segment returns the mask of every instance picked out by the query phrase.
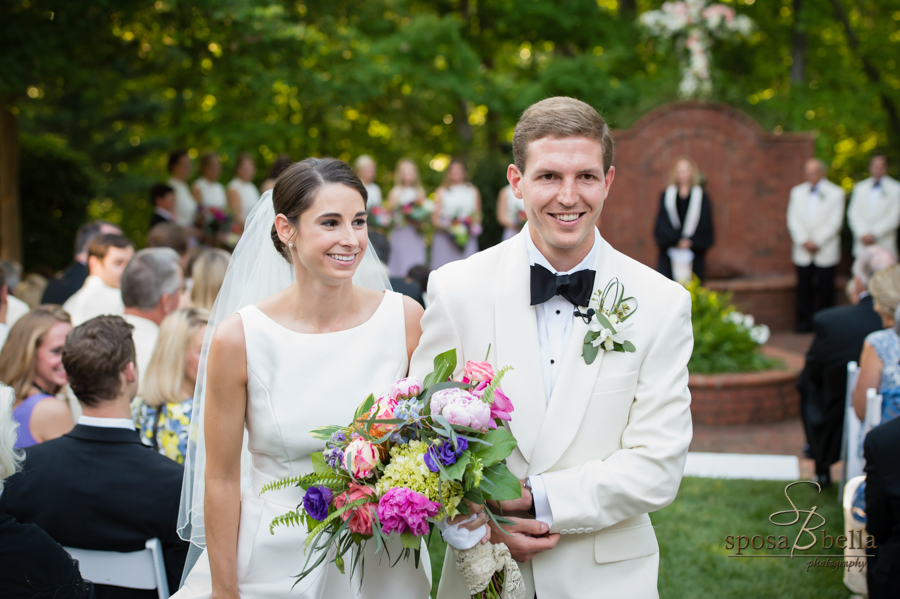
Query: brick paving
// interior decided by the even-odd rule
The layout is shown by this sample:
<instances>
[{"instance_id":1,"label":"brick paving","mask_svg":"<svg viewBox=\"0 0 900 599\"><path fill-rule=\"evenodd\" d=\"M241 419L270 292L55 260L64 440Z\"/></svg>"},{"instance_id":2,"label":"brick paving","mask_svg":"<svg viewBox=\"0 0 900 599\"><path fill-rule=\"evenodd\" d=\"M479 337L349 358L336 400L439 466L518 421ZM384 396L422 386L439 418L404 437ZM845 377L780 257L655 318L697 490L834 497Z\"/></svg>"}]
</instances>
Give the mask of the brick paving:
<instances>
[{"instance_id":1,"label":"brick paving","mask_svg":"<svg viewBox=\"0 0 900 599\"><path fill-rule=\"evenodd\" d=\"M802 478L811 478L814 472L813 462L804 456L803 451L806 440L801 420L797 417L779 422L749 425L713 426L695 424L690 451L701 452L780 455L793 455L800 458L800 470ZM812 341L812 334L774 333L767 345L797 354L796 358L801 360ZM840 465L836 464L832 469L832 478L836 480L840 471Z\"/></svg>"}]
</instances>

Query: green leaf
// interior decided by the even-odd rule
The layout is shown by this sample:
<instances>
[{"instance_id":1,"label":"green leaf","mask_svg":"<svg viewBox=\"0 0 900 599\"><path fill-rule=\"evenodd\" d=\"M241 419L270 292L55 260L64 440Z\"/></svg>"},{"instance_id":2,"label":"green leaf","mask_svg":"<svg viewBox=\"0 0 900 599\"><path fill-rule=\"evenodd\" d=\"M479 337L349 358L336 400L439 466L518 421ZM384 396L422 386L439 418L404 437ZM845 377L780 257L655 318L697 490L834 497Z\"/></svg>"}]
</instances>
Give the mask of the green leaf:
<instances>
[{"instance_id":1,"label":"green leaf","mask_svg":"<svg viewBox=\"0 0 900 599\"><path fill-rule=\"evenodd\" d=\"M425 379L423 383L425 388L429 388L435 384L447 381L454 371L457 365L456 349L452 349L440 354L434 358L434 370Z\"/></svg>"},{"instance_id":2,"label":"green leaf","mask_svg":"<svg viewBox=\"0 0 900 599\"><path fill-rule=\"evenodd\" d=\"M600 324L605 328L610 330L612 334L616 334L617 332L611 323L608 319L604 314L600 312L596 312L595 316Z\"/></svg>"},{"instance_id":3,"label":"green leaf","mask_svg":"<svg viewBox=\"0 0 900 599\"><path fill-rule=\"evenodd\" d=\"M518 443L510 432L504 428L497 428L486 433L483 438L489 445L480 446L473 454L480 459L485 467L491 466L500 462L509 456Z\"/></svg>"},{"instance_id":4,"label":"green leaf","mask_svg":"<svg viewBox=\"0 0 900 599\"><path fill-rule=\"evenodd\" d=\"M471 459L469 453L464 453L455 463L449 466L445 466L444 473L447 477L448 480L462 481L465 470Z\"/></svg>"},{"instance_id":5,"label":"green leaf","mask_svg":"<svg viewBox=\"0 0 900 599\"><path fill-rule=\"evenodd\" d=\"M586 364L591 365L596 358L599 352L599 348L592 345L593 336L591 337L592 333L588 333L585 338L582 354L585 360Z\"/></svg>"},{"instance_id":6,"label":"green leaf","mask_svg":"<svg viewBox=\"0 0 900 599\"><path fill-rule=\"evenodd\" d=\"M320 474L333 475L334 471L326 464L322 452L316 452L311 454L310 455L312 465L315 473Z\"/></svg>"},{"instance_id":7,"label":"green leaf","mask_svg":"<svg viewBox=\"0 0 900 599\"><path fill-rule=\"evenodd\" d=\"M344 428L339 426L330 425L328 426L324 426L311 430L309 434L314 438L319 440L328 441L333 433L341 430Z\"/></svg>"},{"instance_id":8,"label":"green leaf","mask_svg":"<svg viewBox=\"0 0 900 599\"><path fill-rule=\"evenodd\" d=\"M496 465L484 469L484 474L481 486L484 492L485 498L497 501L504 501L521 498L521 484L518 478L513 475L508 469L505 464L494 464Z\"/></svg>"},{"instance_id":9,"label":"green leaf","mask_svg":"<svg viewBox=\"0 0 900 599\"><path fill-rule=\"evenodd\" d=\"M407 532L408 533L402 533L400 536L404 549L419 549L421 546L421 537L419 537Z\"/></svg>"},{"instance_id":10,"label":"green leaf","mask_svg":"<svg viewBox=\"0 0 900 599\"><path fill-rule=\"evenodd\" d=\"M480 487L472 487L465 493L464 498L470 501L475 504L482 505L485 503L485 499L483 491ZM460 510L463 506L462 501L458 507Z\"/></svg>"},{"instance_id":11,"label":"green leaf","mask_svg":"<svg viewBox=\"0 0 900 599\"><path fill-rule=\"evenodd\" d=\"M375 396L371 393L359 406L356 411L354 416L354 420L358 419L365 414L370 411L375 402Z\"/></svg>"},{"instance_id":12,"label":"green leaf","mask_svg":"<svg viewBox=\"0 0 900 599\"><path fill-rule=\"evenodd\" d=\"M622 346L625 352L634 352L636 351L636 347L631 342L626 340L622 344Z\"/></svg>"}]
</instances>

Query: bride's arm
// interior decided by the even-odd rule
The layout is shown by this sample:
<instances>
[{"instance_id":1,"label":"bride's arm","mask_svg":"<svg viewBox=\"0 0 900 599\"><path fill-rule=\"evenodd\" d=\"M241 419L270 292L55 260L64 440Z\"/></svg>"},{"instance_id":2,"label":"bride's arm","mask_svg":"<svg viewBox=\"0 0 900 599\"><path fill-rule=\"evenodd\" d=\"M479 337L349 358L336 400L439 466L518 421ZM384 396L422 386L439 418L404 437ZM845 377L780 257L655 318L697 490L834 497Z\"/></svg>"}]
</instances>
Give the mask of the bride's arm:
<instances>
[{"instance_id":1,"label":"bride's arm","mask_svg":"<svg viewBox=\"0 0 900 599\"><path fill-rule=\"evenodd\" d=\"M232 315L220 324L211 343L208 363L204 418L204 428L207 456L205 479L205 502L206 536L212 583L213 598L238 597L236 569L238 529L240 518L240 499L241 453L247 398L247 366L245 342L240 316Z\"/></svg>"},{"instance_id":2,"label":"bride's arm","mask_svg":"<svg viewBox=\"0 0 900 599\"><path fill-rule=\"evenodd\" d=\"M408 296L403 296L403 300L408 358L411 359L414 351L418 346L420 337L422 333L421 322L424 310L420 304Z\"/></svg>"}]
</instances>

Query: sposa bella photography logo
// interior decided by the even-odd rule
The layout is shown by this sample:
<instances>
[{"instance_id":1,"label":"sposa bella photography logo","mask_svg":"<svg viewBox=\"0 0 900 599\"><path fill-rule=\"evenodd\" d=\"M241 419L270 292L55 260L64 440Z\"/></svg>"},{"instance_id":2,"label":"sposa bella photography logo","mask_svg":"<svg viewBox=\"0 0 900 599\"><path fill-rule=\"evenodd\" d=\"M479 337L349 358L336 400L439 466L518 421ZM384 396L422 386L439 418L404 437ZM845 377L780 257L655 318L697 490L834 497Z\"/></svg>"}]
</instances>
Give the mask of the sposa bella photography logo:
<instances>
[{"instance_id":1,"label":"sposa bella photography logo","mask_svg":"<svg viewBox=\"0 0 900 599\"><path fill-rule=\"evenodd\" d=\"M826 568L833 571L839 568L853 568L861 571L865 568L866 560L863 556L845 560L843 555L812 553L818 550L844 549L870 550L876 547L873 537L862 530L851 531L849 535L844 534L834 535L828 534L826 527L826 518L817 511L817 505L807 509L800 509L791 497L789 490L794 486L800 484L812 484L821 492L821 487L815 481L796 481L785 486L785 496L792 509L775 512L769 516L769 522L776 527L788 527L801 524L799 531L794 535L792 530L789 534L794 537L784 534L729 535L725 537L725 549L729 552L727 558L799 558L808 559L806 571L815 568ZM782 550L786 553L754 553L753 550ZM843 530L842 523L838 523L839 530Z\"/></svg>"}]
</instances>

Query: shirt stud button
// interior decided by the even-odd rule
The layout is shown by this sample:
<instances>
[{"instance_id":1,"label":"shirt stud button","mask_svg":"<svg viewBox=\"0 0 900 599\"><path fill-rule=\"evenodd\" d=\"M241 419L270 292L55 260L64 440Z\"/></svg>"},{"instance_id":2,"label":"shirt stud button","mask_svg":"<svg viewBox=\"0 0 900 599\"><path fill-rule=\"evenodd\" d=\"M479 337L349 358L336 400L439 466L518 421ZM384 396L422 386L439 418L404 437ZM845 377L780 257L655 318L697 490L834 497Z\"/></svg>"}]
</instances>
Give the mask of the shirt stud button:
<instances>
[{"instance_id":1,"label":"shirt stud button","mask_svg":"<svg viewBox=\"0 0 900 599\"><path fill-rule=\"evenodd\" d=\"M551 359L550 362L551 364L555 364L555 360Z\"/></svg>"},{"instance_id":2,"label":"shirt stud button","mask_svg":"<svg viewBox=\"0 0 900 599\"><path fill-rule=\"evenodd\" d=\"M556 314L558 315L562 312L560 310L556 310Z\"/></svg>"}]
</instances>

